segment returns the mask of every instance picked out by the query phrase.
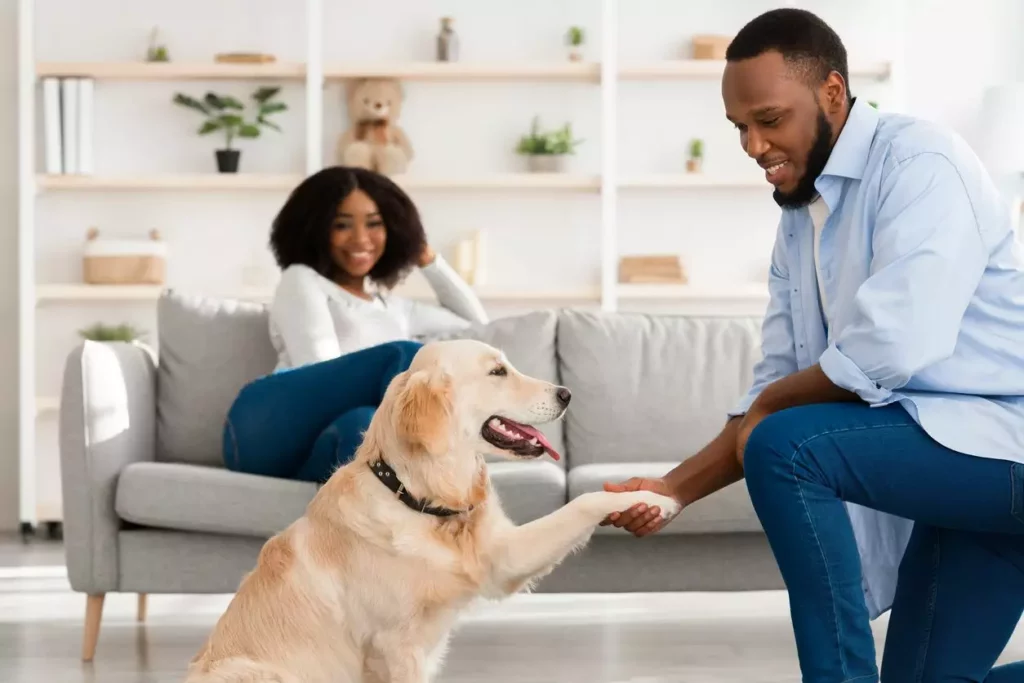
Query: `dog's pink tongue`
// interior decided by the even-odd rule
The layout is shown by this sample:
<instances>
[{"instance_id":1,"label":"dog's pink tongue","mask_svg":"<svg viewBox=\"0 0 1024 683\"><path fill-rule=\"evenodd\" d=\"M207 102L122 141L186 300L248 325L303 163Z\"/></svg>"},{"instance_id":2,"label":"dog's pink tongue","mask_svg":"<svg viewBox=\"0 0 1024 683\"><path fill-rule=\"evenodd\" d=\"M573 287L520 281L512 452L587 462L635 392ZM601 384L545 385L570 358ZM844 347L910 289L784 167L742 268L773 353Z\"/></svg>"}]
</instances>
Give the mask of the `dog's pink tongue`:
<instances>
[{"instance_id":1,"label":"dog's pink tongue","mask_svg":"<svg viewBox=\"0 0 1024 683\"><path fill-rule=\"evenodd\" d=\"M544 447L547 453L556 461L560 459L559 453L554 449L550 443L542 433L534 427L527 425L518 425L519 428L525 433L532 437L536 438L540 444Z\"/></svg>"}]
</instances>

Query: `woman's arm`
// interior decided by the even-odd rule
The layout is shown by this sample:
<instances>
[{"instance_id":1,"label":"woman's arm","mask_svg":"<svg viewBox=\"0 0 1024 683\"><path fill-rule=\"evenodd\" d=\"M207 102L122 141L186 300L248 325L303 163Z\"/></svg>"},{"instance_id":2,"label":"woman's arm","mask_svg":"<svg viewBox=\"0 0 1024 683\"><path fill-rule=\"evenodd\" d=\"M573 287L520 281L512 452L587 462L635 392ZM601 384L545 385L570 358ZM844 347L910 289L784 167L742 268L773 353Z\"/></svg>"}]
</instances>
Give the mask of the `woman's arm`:
<instances>
[{"instance_id":1,"label":"woman's arm","mask_svg":"<svg viewBox=\"0 0 1024 683\"><path fill-rule=\"evenodd\" d=\"M270 311L271 320L284 344L285 351L292 366L296 367L335 358L348 351L339 339L328 304L328 296L318 285L316 272L304 266L292 266L285 270L277 287Z\"/></svg>"},{"instance_id":2,"label":"woman's arm","mask_svg":"<svg viewBox=\"0 0 1024 683\"><path fill-rule=\"evenodd\" d=\"M468 285L441 256L428 249L421 261L421 271L435 293L441 306L465 321L474 324L487 324L488 317L478 297ZM422 311L416 310L417 317L426 319L421 322L430 323L431 316L438 319L449 316L433 316L429 309L436 311L436 307L419 305Z\"/></svg>"}]
</instances>

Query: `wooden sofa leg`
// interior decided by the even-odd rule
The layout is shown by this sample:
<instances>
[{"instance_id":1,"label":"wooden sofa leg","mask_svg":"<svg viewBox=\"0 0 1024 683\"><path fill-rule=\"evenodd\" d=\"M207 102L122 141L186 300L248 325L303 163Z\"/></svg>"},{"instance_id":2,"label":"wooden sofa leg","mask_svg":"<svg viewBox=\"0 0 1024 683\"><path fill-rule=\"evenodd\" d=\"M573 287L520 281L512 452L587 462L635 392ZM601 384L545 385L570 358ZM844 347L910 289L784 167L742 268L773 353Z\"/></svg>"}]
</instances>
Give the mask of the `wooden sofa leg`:
<instances>
[{"instance_id":1,"label":"wooden sofa leg","mask_svg":"<svg viewBox=\"0 0 1024 683\"><path fill-rule=\"evenodd\" d=\"M88 595L87 601L85 625L82 650L82 660L86 662L91 662L94 656L100 629L105 594L99 594L97 595Z\"/></svg>"},{"instance_id":2,"label":"wooden sofa leg","mask_svg":"<svg viewBox=\"0 0 1024 683\"><path fill-rule=\"evenodd\" d=\"M138 593L137 614L137 623L143 623L146 621L147 613L147 593Z\"/></svg>"}]
</instances>

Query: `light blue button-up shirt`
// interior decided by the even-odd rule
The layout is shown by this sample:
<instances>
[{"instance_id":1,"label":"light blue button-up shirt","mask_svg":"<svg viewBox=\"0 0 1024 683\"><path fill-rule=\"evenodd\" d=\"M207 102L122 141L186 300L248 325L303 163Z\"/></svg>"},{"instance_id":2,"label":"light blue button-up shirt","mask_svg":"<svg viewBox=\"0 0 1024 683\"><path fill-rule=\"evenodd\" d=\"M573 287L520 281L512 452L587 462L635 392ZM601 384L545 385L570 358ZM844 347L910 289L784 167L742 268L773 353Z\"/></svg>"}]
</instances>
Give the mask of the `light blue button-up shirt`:
<instances>
[{"instance_id":1,"label":"light blue button-up shirt","mask_svg":"<svg viewBox=\"0 0 1024 683\"><path fill-rule=\"evenodd\" d=\"M763 325L763 359L755 366L753 386L732 415L742 414L770 382L818 363L834 384L857 394L873 407L900 402L933 439L951 449L974 456L1024 462L1024 256L1012 230L1009 210L980 161L963 140L934 124L900 115L884 114L858 99L815 186L829 209L819 243L820 271L828 312L823 317L814 258L812 221L807 208L784 210L773 251L769 278L770 300ZM873 619L892 607L898 569L913 523L848 503L863 566L865 596Z\"/></svg>"}]
</instances>

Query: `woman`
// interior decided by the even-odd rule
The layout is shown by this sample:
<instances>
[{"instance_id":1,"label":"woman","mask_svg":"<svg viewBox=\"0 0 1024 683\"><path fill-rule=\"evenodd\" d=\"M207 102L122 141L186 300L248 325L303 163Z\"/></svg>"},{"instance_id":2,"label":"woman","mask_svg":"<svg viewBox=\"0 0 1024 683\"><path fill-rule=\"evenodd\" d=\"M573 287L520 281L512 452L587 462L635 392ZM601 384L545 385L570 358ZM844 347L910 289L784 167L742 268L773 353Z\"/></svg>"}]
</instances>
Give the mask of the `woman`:
<instances>
[{"instance_id":1,"label":"woman","mask_svg":"<svg viewBox=\"0 0 1024 683\"><path fill-rule=\"evenodd\" d=\"M336 468L351 459L392 377L407 369L420 344L410 338L488 322L480 301L445 261L428 246L416 206L398 186L382 175L356 168L331 167L314 174L295 189L273 223L270 244L282 274L270 311L270 336L279 356L275 372L244 387L229 411L224 430L225 466L235 471L307 481L324 482ZM424 274L444 308L420 304L386 294L415 266Z\"/></svg>"}]
</instances>

